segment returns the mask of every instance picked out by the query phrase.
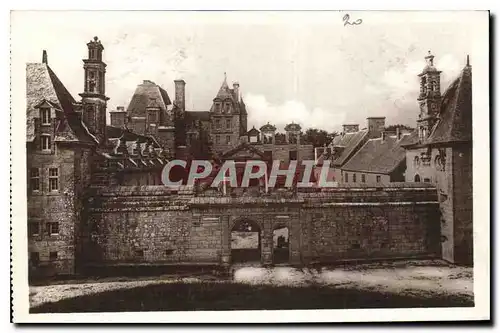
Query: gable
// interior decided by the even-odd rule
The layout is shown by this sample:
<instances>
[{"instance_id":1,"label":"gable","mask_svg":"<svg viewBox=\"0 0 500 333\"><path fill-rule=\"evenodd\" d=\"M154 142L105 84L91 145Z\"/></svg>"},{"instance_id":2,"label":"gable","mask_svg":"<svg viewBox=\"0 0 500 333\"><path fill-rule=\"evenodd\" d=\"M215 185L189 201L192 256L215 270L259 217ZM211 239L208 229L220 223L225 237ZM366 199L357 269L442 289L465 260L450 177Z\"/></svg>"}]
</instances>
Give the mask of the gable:
<instances>
[{"instance_id":1,"label":"gable","mask_svg":"<svg viewBox=\"0 0 500 333\"><path fill-rule=\"evenodd\" d=\"M256 148L246 143L242 143L242 144L225 152L220 157L225 160L230 160L234 159L241 160L267 160L267 156L263 152Z\"/></svg>"}]
</instances>

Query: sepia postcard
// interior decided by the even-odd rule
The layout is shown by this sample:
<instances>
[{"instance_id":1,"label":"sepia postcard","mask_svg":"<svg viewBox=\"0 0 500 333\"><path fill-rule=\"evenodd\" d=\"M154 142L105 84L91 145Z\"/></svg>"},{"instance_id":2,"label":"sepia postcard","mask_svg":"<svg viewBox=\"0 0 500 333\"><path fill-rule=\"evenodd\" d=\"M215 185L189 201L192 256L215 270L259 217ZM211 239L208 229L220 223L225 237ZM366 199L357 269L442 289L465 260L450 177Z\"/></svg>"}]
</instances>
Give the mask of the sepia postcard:
<instances>
[{"instance_id":1,"label":"sepia postcard","mask_svg":"<svg viewBox=\"0 0 500 333\"><path fill-rule=\"evenodd\" d=\"M12 320L16 323L120 322L155 323L252 323L490 320L489 37L489 11L15 11L11 13L11 170Z\"/></svg>"}]
</instances>

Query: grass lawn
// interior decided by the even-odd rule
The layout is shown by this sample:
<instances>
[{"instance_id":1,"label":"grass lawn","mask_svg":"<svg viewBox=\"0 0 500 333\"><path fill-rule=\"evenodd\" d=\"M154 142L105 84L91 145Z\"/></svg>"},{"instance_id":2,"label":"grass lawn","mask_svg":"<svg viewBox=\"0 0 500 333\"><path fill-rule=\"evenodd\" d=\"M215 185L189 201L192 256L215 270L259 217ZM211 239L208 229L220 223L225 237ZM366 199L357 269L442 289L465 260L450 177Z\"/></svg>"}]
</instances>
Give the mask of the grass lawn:
<instances>
[{"instance_id":1,"label":"grass lawn","mask_svg":"<svg viewBox=\"0 0 500 333\"><path fill-rule=\"evenodd\" d=\"M471 307L475 305L471 298L460 295L435 294L430 292L408 293L402 294L373 290L368 291L354 288L335 288L331 286L319 285L312 285L296 287L292 286L257 285L229 282L209 282L191 283L175 282L164 284L158 284L128 289L111 290L100 293L64 299L51 303L46 303L30 309L30 313L85 312L158 311L220 310L268 310L291 309L335 309L358 308L445 307Z\"/></svg>"}]
</instances>

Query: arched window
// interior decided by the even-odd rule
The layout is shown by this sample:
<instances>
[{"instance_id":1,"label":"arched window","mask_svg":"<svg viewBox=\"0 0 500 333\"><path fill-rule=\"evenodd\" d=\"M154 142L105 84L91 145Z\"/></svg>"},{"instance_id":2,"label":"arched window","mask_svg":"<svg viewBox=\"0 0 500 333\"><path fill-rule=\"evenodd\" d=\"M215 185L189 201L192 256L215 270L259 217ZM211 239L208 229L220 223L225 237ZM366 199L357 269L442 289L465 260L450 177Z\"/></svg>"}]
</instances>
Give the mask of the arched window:
<instances>
[{"instance_id":1,"label":"arched window","mask_svg":"<svg viewBox=\"0 0 500 333\"><path fill-rule=\"evenodd\" d=\"M420 177L417 173L414 178L415 183L416 182L420 182Z\"/></svg>"},{"instance_id":2,"label":"arched window","mask_svg":"<svg viewBox=\"0 0 500 333\"><path fill-rule=\"evenodd\" d=\"M415 156L414 159L414 165L415 167L419 167L420 165L420 160L418 156Z\"/></svg>"},{"instance_id":3,"label":"arched window","mask_svg":"<svg viewBox=\"0 0 500 333\"><path fill-rule=\"evenodd\" d=\"M438 89L437 82L435 81L431 81L431 91L436 92Z\"/></svg>"}]
</instances>

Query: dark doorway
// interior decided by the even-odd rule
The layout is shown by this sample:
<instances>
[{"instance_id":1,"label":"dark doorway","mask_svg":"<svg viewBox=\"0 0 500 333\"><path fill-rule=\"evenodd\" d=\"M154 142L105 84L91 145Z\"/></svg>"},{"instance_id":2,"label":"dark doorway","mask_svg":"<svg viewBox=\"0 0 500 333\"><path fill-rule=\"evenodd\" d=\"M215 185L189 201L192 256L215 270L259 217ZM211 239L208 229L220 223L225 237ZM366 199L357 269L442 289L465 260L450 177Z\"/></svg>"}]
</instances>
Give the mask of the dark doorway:
<instances>
[{"instance_id":1,"label":"dark doorway","mask_svg":"<svg viewBox=\"0 0 500 333\"><path fill-rule=\"evenodd\" d=\"M289 261L289 231L288 227L283 226L273 229L273 264L288 263Z\"/></svg>"},{"instance_id":2,"label":"dark doorway","mask_svg":"<svg viewBox=\"0 0 500 333\"><path fill-rule=\"evenodd\" d=\"M261 230L256 222L249 220L241 220L235 224L231 231L231 257L233 263L242 262L261 262Z\"/></svg>"}]
</instances>

